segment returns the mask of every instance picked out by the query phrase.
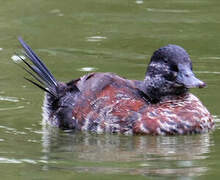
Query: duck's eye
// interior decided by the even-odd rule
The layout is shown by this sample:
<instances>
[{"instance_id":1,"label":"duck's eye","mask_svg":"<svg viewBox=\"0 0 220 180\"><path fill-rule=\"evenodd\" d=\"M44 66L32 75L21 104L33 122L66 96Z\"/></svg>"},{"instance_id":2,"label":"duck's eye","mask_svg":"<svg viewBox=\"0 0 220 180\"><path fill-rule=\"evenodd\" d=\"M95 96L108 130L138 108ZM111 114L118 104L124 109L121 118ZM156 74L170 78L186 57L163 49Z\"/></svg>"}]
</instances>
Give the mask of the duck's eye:
<instances>
[{"instance_id":1,"label":"duck's eye","mask_svg":"<svg viewBox=\"0 0 220 180\"><path fill-rule=\"evenodd\" d=\"M177 72L178 72L178 68L177 65L171 65L171 70Z\"/></svg>"}]
</instances>

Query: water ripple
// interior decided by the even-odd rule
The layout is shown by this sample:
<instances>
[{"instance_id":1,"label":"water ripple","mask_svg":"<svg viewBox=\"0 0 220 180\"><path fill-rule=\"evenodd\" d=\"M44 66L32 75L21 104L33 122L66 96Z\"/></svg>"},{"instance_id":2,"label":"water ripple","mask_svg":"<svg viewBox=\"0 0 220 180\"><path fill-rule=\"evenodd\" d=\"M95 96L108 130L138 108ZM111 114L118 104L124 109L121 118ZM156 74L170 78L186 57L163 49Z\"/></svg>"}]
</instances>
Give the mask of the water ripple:
<instances>
[{"instance_id":1,"label":"water ripple","mask_svg":"<svg viewBox=\"0 0 220 180\"><path fill-rule=\"evenodd\" d=\"M171 9L159 9L151 8L147 8L147 11L151 12L155 12L170 13L186 13L193 12L189 10L185 10Z\"/></svg>"},{"instance_id":2,"label":"water ripple","mask_svg":"<svg viewBox=\"0 0 220 180\"><path fill-rule=\"evenodd\" d=\"M194 71L195 73L204 74L220 74L220 72L214 71L215 72L211 71Z\"/></svg>"},{"instance_id":3,"label":"water ripple","mask_svg":"<svg viewBox=\"0 0 220 180\"><path fill-rule=\"evenodd\" d=\"M20 161L32 164L36 164L38 163L34 160L28 159L21 159Z\"/></svg>"},{"instance_id":4,"label":"water ripple","mask_svg":"<svg viewBox=\"0 0 220 180\"><path fill-rule=\"evenodd\" d=\"M25 107L23 106L19 106L15 107L11 107L5 108L0 108L0 111L5 111L12 110L23 109Z\"/></svg>"},{"instance_id":5,"label":"water ripple","mask_svg":"<svg viewBox=\"0 0 220 180\"><path fill-rule=\"evenodd\" d=\"M220 57L216 56L213 56L209 57L202 57L198 59L209 59L216 60L220 59Z\"/></svg>"},{"instance_id":6,"label":"water ripple","mask_svg":"<svg viewBox=\"0 0 220 180\"><path fill-rule=\"evenodd\" d=\"M22 62L22 59L26 59L26 57L22 55L13 55L12 54L11 59L16 63Z\"/></svg>"},{"instance_id":7,"label":"water ripple","mask_svg":"<svg viewBox=\"0 0 220 180\"><path fill-rule=\"evenodd\" d=\"M15 135L17 134L24 135L28 133L21 131L16 130L18 129L12 128L5 126L0 125L0 129L5 129L6 131L5 130L6 133L15 134Z\"/></svg>"},{"instance_id":8,"label":"water ripple","mask_svg":"<svg viewBox=\"0 0 220 180\"><path fill-rule=\"evenodd\" d=\"M10 163L15 164L26 163L33 164L42 163L47 164L50 162L43 160L39 160L25 159L20 159L10 158L0 157L0 164ZM51 161L50 163L56 163L55 161Z\"/></svg>"},{"instance_id":9,"label":"water ripple","mask_svg":"<svg viewBox=\"0 0 220 180\"><path fill-rule=\"evenodd\" d=\"M136 0L136 4L143 4L145 2L142 0Z\"/></svg>"},{"instance_id":10,"label":"water ripple","mask_svg":"<svg viewBox=\"0 0 220 180\"><path fill-rule=\"evenodd\" d=\"M87 72L96 71L97 69L98 68L90 67L85 67L77 69L79 71Z\"/></svg>"},{"instance_id":11,"label":"water ripple","mask_svg":"<svg viewBox=\"0 0 220 180\"><path fill-rule=\"evenodd\" d=\"M96 42L101 41L105 39L107 39L107 37L101 36L90 36L92 37L87 37L87 41L92 42Z\"/></svg>"},{"instance_id":12,"label":"water ripple","mask_svg":"<svg viewBox=\"0 0 220 180\"><path fill-rule=\"evenodd\" d=\"M216 129L220 129L220 117L217 115L213 115L214 120L216 124L215 125Z\"/></svg>"},{"instance_id":13,"label":"water ripple","mask_svg":"<svg viewBox=\"0 0 220 180\"><path fill-rule=\"evenodd\" d=\"M54 14L58 16L64 16L64 14L60 11L62 10L57 9L53 9L49 12L52 14Z\"/></svg>"},{"instance_id":14,"label":"water ripple","mask_svg":"<svg viewBox=\"0 0 220 180\"><path fill-rule=\"evenodd\" d=\"M19 102L19 99L16 97L0 96L0 101L4 101L15 102Z\"/></svg>"},{"instance_id":15,"label":"water ripple","mask_svg":"<svg viewBox=\"0 0 220 180\"><path fill-rule=\"evenodd\" d=\"M15 164L22 163L20 160L12 159L1 157L0 158L0 163L11 163Z\"/></svg>"}]
</instances>

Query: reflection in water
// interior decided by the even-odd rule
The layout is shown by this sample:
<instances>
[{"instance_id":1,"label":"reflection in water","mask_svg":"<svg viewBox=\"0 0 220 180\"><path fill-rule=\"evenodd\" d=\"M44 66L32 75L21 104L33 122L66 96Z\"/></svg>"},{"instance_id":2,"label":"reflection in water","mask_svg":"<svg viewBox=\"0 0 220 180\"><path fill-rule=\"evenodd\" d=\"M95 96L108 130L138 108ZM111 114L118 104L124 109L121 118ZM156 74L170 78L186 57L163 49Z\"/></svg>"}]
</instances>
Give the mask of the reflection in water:
<instances>
[{"instance_id":1,"label":"reflection in water","mask_svg":"<svg viewBox=\"0 0 220 180\"><path fill-rule=\"evenodd\" d=\"M218 115L213 115L214 120L216 124L215 123L215 127L216 131L218 129L220 129L220 116Z\"/></svg>"},{"instance_id":2,"label":"reflection in water","mask_svg":"<svg viewBox=\"0 0 220 180\"><path fill-rule=\"evenodd\" d=\"M209 134L196 135L190 136L128 136L105 134L101 135L77 132L76 133L72 132L65 133L55 128L44 126L43 129L43 138L42 136L43 151L45 155L44 159L50 161L61 159L63 162L63 168L71 169L78 172L119 173L150 175L161 175L176 176L174 175L195 176L200 175L207 171L206 165L202 163L202 160L206 159L210 150L210 146L212 145ZM59 167L62 166L59 161Z\"/></svg>"}]
</instances>

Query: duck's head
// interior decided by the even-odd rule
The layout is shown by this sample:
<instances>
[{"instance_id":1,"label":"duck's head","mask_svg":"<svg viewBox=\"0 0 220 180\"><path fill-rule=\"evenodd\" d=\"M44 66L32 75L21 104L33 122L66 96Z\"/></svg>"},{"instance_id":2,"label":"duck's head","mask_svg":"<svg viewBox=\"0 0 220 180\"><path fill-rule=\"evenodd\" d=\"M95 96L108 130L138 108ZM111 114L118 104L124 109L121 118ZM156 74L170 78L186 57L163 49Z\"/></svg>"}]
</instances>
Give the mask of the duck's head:
<instances>
[{"instance_id":1,"label":"duck's head","mask_svg":"<svg viewBox=\"0 0 220 180\"><path fill-rule=\"evenodd\" d=\"M175 45L168 45L155 51L152 56L150 62L149 66L148 66L144 83L145 83L145 91L151 98L159 100L162 96L171 95L179 95L187 92L189 88L202 88L206 86L204 82L196 78L192 70L192 63L190 58L188 54L182 47Z\"/></svg>"}]
</instances>

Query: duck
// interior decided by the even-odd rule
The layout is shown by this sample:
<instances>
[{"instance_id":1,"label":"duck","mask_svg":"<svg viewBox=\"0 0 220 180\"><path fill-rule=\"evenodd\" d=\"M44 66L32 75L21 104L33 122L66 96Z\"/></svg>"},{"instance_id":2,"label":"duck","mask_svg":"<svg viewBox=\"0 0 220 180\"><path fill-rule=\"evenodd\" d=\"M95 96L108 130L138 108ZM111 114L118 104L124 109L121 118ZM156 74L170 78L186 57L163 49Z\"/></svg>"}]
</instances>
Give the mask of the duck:
<instances>
[{"instance_id":1,"label":"duck","mask_svg":"<svg viewBox=\"0 0 220 180\"><path fill-rule=\"evenodd\" d=\"M25 79L45 92L44 102L42 107L45 123L50 126L54 126L62 130L94 132L95 133L107 133L131 135L180 135L206 133L210 131L214 128L215 124L209 111L196 96L189 92L189 88L202 88L206 86L205 82L197 78L193 72L192 67L192 62L189 55L183 47L172 44L157 49L153 54L147 68L144 80L130 80L110 72L103 73L99 72L93 72L67 82L61 82L55 79L55 78L43 62L20 36L18 39L23 49L23 53L27 58L18 55L23 63L21 66L31 77Z\"/></svg>"}]
</instances>

